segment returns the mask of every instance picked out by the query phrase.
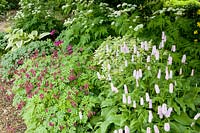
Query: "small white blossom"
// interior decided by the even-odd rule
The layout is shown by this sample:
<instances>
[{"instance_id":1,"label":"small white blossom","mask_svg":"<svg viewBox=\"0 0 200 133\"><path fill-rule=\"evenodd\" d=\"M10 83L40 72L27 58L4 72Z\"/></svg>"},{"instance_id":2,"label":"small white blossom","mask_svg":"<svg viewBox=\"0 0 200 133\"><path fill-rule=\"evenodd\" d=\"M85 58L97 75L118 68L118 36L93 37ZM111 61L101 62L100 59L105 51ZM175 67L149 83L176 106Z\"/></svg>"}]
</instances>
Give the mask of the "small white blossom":
<instances>
[{"instance_id":1,"label":"small white blossom","mask_svg":"<svg viewBox=\"0 0 200 133\"><path fill-rule=\"evenodd\" d=\"M194 120L196 120L200 118L200 113L198 113L194 116Z\"/></svg>"},{"instance_id":2,"label":"small white blossom","mask_svg":"<svg viewBox=\"0 0 200 133\"><path fill-rule=\"evenodd\" d=\"M150 62L150 56L148 54L147 59L147 63Z\"/></svg>"},{"instance_id":3,"label":"small white blossom","mask_svg":"<svg viewBox=\"0 0 200 133\"><path fill-rule=\"evenodd\" d=\"M146 93L146 100L148 103L150 99L149 94L150 93Z\"/></svg>"},{"instance_id":4,"label":"small white blossom","mask_svg":"<svg viewBox=\"0 0 200 133\"><path fill-rule=\"evenodd\" d=\"M133 104L133 108L136 108L136 101L134 99Z\"/></svg>"},{"instance_id":5,"label":"small white blossom","mask_svg":"<svg viewBox=\"0 0 200 133\"><path fill-rule=\"evenodd\" d=\"M152 109L152 99L149 99L149 109Z\"/></svg>"},{"instance_id":6,"label":"small white blossom","mask_svg":"<svg viewBox=\"0 0 200 133\"><path fill-rule=\"evenodd\" d=\"M154 133L159 133L159 129L158 129L157 125L154 125Z\"/></svg>"},{"instance_id":7,"label":"small white blossom","mask_svg":"<svg viewBox=\"0 0 200 133\"><path fill-rule=\"evenodd\" d=\"M125 104L126 104L126 95L124 93L123 96L122 102Z\"/></svg>"},{"instance_id":8,"label":"small white blossom","mask_svg":"<svg viewBox=\"0 0 200 133\"><path fill-rule=\"evenodd\" d=\"M170 83L169 88L169 93L173 93L174 86L173 83Z\"/></svg>"},{"instance_id":9,"label":"small white blossom","mask_svg":"<svg viewBox=\"0 0 200 133\"><path fill-rule=\"evenodd\" d=\"M154 87L157 95L158 93L159 95L160 91L159 87L156 83Z\"/></svg>"},{"instance_id":10,"label":"small white blossom","mask_svg":"<svg viewBox=\"0 0 200 133\"><path fill-rule=\"evenodd\" d=\"M176 51L176 45L172 45L171 51L174 52Z\"/></svg>"},{"instance_id":11,"label":"small white blossom","mask_svg":"<svg viewBox=\"0 0 200 133\"><path fill-rule=\"evenodd\" d=\"M120 133L123 133L123 130L121 129L120 128L118 132Z\"/></svg>"},{"instance_id":12,"label":"small white blossom","mask_svg":"<svg viewBox=\"0 0 200 133\"><path fill-rule=\"evenodd\" d=\"M181 61L184 65L186 62L186 55L184 54Z\"/></svg>"},{"instance_id":13,"label":"small white blossom","mask_svg":"<svg viewBox=\"0 0 200 133\"><path fill-rule=\"evenodd\" d=\"M149 112L148 122L151 123L153 119L153 115L151 109Z\"/></svg>"},{"instance_id":14,"label":"small white blossom","mask_svg":"<svg viewBox=\"0 0 200 133\"><path fill-rule=\"evenodd\" d=\"M128 94L128 89L126 84L124 84L124 93L127 94Z\"/></svg>"},{"instance_id":15,"label":"small white blossom","mask_svg":"<svg viewBox=\"0 0 200 133\"><path fill-rule=\"evenodd\" d=\"M182 68L180 68L179 75L182 75Z\"/></svg>"},{"instance_id":16,"label":"small white blossom","mask_svg":"<svg viewBox=\"0 0 200 133\"><path fill-rule=\"evenodd\" d=\"M128 96L128 102L126 103L131 104L131 96Z\"/></svg>"},{"instance_id":17,"label":"small white blossom","mask_svg":"<svg viewBox=\"0 0 200 133\"><path fill-rule=\"evenodd\" d=\"M146 133L151 133L151 129L152 128L148 127L147 126Z\"/></svg>"},{"instance_id":18,"label":"small white blossom","mask_svg":"<svg viewBox=\"0 0 200 133\"><path fill-rule=\"evenodd\" d=\"M130 133L129 127L127 126L125 126L125 133Z\"/></svg>"},{"instance_id":19,"label":"small white blossom","mask_svg":"<svg viewBox=\"0 0 200 133\"><path fill-rule=\"evenodd\" d=\"M191 74L191 76L194 76L194 69L192 69Z\"/></svg>"},{"instance_id":20,"label":"small white blossom","mask_svg":"<svg viewBox=\"0 0 200 133\"><path fill-rule=\"evenodd\" d=\"M79 115L79 117L82 121L83 115L82 117L82 112L80 110Z\"/></svg>"},{"instance_id":21,"label":"small white blossom","mask_svg":"<svg viewBox=\"0 0 200 133\"><path fill-rule=\"evenodd\" d=\"M172 58L169 54L168 61L167 65L168 63L168 65L172 65Z\"/></svg>"},{"instance_id":22,"label":"small white blossom","mask_svg":"<svg viewBox=\"0 0 200 133\"><path fill-rule=\"evenodd\" d=\"M158 79L162 78L161 77L161 69L159 69L157 76Z\"/></svg>"},{"instance_id":23,"label":"small white blossom","mask_svg":"<svg viewBox=\"0 0 200 133\"><path fill-rule=\"evenodd\" d=\"M142 105L144 105L144 101L143 97L140 97L140 105L144 106Z\"/></svg>"}]
</instances>

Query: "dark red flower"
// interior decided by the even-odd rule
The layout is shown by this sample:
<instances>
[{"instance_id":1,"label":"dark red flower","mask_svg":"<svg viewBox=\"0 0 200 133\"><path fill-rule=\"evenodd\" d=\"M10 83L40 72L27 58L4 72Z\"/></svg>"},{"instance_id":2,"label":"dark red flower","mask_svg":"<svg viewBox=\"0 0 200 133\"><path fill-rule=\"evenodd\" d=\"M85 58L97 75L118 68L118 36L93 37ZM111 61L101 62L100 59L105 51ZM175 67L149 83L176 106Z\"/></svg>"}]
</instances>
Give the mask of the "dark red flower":
<instances>
[{"instance_id":1,"label":"dark red flower","mask_svg":"<svg viewBox=\"0 0 200 133\"><path fill-rule=\"evenodd\" d=\"M18 60L17 63L18 65L22 65L23 64L23 60Z\"/></svg>"},{"instance_id":2,"label":"dark red flower","mask_svg":"<svg viewBox=\"0 0 200 133\"><path fill-rule=\"evenodd\" d=\"M54 126L54 123L50 122L49 121L49 126Z\"/></svg>"},{"instance_id":3,"label":"dark red flower","mask_svg":"<svg viewBox=\"0 0 200 133\"><path fill-rule=\"evenodd\" d=\"M51 31L50 34L50 35L54 35L56 31L55 29Z\"/></svg>"},{"instance_id":4,"label":"dark red flower","mask_svg":"<svg viewBox=\"0 0 200 133\"><path fill-rule=\"evenodd\" d=\"M54 44L55 46L59 46L64 42L60 40L59 41L55 41Z\"/></svg>"}]
</instances>

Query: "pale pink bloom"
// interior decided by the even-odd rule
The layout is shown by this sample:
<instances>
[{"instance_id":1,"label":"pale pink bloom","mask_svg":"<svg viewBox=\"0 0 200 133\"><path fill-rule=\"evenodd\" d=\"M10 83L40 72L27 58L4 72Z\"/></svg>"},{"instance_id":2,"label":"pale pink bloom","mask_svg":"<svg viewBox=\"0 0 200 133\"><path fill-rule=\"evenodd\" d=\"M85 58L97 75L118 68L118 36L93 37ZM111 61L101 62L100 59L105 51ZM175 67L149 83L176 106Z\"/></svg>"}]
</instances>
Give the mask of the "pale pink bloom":
<instances>
[{"instance_id":1,"label":"pale pink bloom","mask_svg":"<svg viewBox=\"0 0 200 133\"><path fill-rule=\"evenodd\" d=\"M169 123L165 123L164 126L164 130L167 132L171 131L170 130L170 124Z\"/></svg>"},{"instance_id":2,"label":"pale pink bloom","mask_svg":"<svg viewBox=\"0 0 200 133\"><path fill-rule=\"evenodd\" d=\"M118 133L118 131L116 130L114 130L114 133Z\"/></svg>"},{"instance_id":3,"label":"pale pink bloom","mask_svg":"<svg viewBox=\"0 0 200 133\"><path fill-rule=\"evenodd\" d=\"M142 78L142 71L143 70L139 69L139 78Z\"/></svg>"},{"instance_id":4,"label":"pale pink bloom","mask_svg":"<svg viewBox=\"0 0 200 133\"><path fill-rule=\"evenodd\" d=\"M150 93L146 93L146 100L148 103L150 99L149 94Z\"/></svg>"},{"instance_id":5,"label":"pale pink bloom","mask_svg":"<svg viewBox=\"0 0 200 133\"><path fill-rule=\"evenodd\" d=\"M133 104L133 108L136 108L136 101L134 99Z\"/></svg>"},{"instance_id":6,"label":"pale pink bloom","mask_svg":"<svg viewBox=\"0 0 200 133\"><path fill-rule=\"evenodd\" d=\"M165 115L166 118L169 118L173 109L172 108L171 106L167 111Z\"/></svg>"},{"instance_id":7,"label":"pale pink bloom","mask_svg":"<svg viewBox=\"0 0 200 133\"><path fill-rule=\"evenodd\" d=\"M176 45L172 45L171 51L174 52L176 51Z\"/></svg>"},{"instance_id":8,"label":"pale pink bloom","mask_svg":"<svg viewBox=\"0 0 200 133\"><path fill-rule=\"evenodd\" d=\"M111 67L109 63L107 66L108 71L112 70L111 69Z\"/></svg>"},{"instance_id":9,"label":"pale pink bloom","mask_svg":"<svg viewBox=\"0 0 200 133\"><path fill-rule=\"evenodd\" d=\"M173 83L170 83L169 88L169 93L173 93L173 89L174 87Z\"/></svg>"},{"instance_id":10,"label":"pale pink bloom","mask_svg":"<svg viewBox=\"0 0 200 133\"><path fill-rule=\"evenodd\" d=\"M184 65L186 62L186 56L185 53L182 57L181 63L182 62Z\"/></svg>"},{"instance_id":11,"label":"pale pink bloom","mask_svg":"<svg viewBox=\"0 0 200 133\"><path fill-rule=\"evenodd\" d=\"M123 133L123 130L121 129L119 129L118 133Z\"/></svg>"},{"instance_id":12,"label":"pale pink bloom","mask_svg":"<svg viewBox=\"0 0 200 133\"><path fill-rule=\"evenodd\" d=\"M169 54L168 61L167 65L168 63L168 65L172 65L172 58Z\"/></svg>"},{"instance_id":13,"label":"pale pink bloom","mask_svg":"<svg viewBox=\"0 0 200 133\"><path fill-rule=\"evenodd\" d=\"M194 116L194 120L196 120L200 118L200 113L198 113Z\"/></svg>"},{"instance_id":14,"label":"pale pink bloom","mask_svg":"<svg viewBox=\"0 0 200 133\"><path fill-rule=\"evenodd\" d=\"M139 71L136 71L136 75L135 78L138 79L140 78Z\"/></svg>"},{"instance_id":15,"label":"pale pink bloom","mask_svg":"<svg viewBox=\"0 0 200 133\"><path fill-rule=\"evenodd\" d=\"M164 47L164 43L166 43L162 40L159 46L159 50L160 49Z\"/></svg>"},{"instance_id":16,"label":"pale pink bloom","mask_svg":"<svg viewBox=\"0 0 200 133\"><path fill-rule=\"evenodd\" d=\"M162 119L163 118L162 107L160 106L158 106L158 114L160 119Z\"/></svg>"},{"instance_id":17,"label":"pale pink bloom","mask_svg":"<svg viewBox=\"0 0 200 133\"><path fill-rule=\"evenodd\" d=\"M159 87L156 83L154 87L157 95L158 93L159 95L160 91Z\"/></svg>"},{"instance_id":18,"label":"pale pink bloom","mask_svg":"<svg viewBox=\"0 0 200 133\"><path fill-rule=\"evenodd\" d=\"M150 56L148 54L147 59L147 63L150 62Z\"/></svg>"},{"instance_id":19,"label":"pale pink bloom","mask_svg":"<svg viewBox=\"0 0 200 133\"><path fill-rule=\"evenodd\" d=\"M141 48L144 49L145 47L145 42L141 42Z\"/></svg>"},{"instance_id":20,"label":"pale pink bloom","mask_svg":"<svg viewBox=\"0 0 200 133\"><path fill-rule=\"evenodd\" d=\"M165 32L162 32L162 39L165 43L166 41L166 37Z\"/></svg>"},{"instance_id":21,"label":"pale pink bloom","mask_svg":"<svg viewBox=\"0 0 200 133\"><path fill-rule=\"evenodd\" d=\"M143 97L140 97L140 105L144 106L142 105L144 105L144 101Z\"/></svg>"},{"instance_id":22,"label":"pale pink bloom","mask_svg":"<svg viewBox=\"0 0 200 133\"><path fill-rule=\"evenodd\" d=\"M129 53L129 49L127 45L126 46L125 42L123 46L121 46L121 52L124 53Z\"/></svg>"},{"instance_id":23,"label":"pale pink bloom","mask_svg":"<svg viewBox=\"0 0 200 133\"><path fill-rule=\"evenodd\" d=\"M165 74L166 72L165 79L168 80L169 78L168 67L166 67Z\"/></svg>"},{"instance_id":24,"label":"pale pink bloom","mask_svg":"<svg viewBox=\"0 0 200 133\"><path fill-rule=\"evenodd\" d=\"M111 90L116 93L118 93L118 89L112 84L114 83L111 83Z\"/></svg>"},{"instance_id":25,"label":"pale pink bloom","mask_svg":"<svg viewBox=\"0 0 200 133\"><path fill-rule=\"evenodd\" d=\"M128 62L129 61L125 60L125 67L129 66L128 65Z\"/></svg>"},{"instance_id":26,"label":"pale pink bloom","mask_svg":"<svg viewBox=\"0 0 200 133\"><path fill-rule=\"evenodd\" d=\"M134 45L134 54L138 53L137 52L137 47L138 46Z\"/></svg>"},{"instance_id":27,"label":"pale pink bloom","mask_svg":"<svg viewBox=\"0 0 200 133\"><path fill-rule=\"evenodd\" d=\"M157 76L158 79L162 78L161 77L161 69L159 69Z\"/></svg>"},{"instance_id":28,"label":"pale pink bloom","mask_svg":"<svg viewBox=\"0 0 200 133\"><path fill-rule=\"evenodd\" d=\"M194 76L194 69L192 69L191 74L191 76Z\"/></svg>"},{"instance_id":29,"label":"pale pink bloom","mask_svg":"<svg viewBox=\"0 0 200 133\"><path fill-rule=\"evenodd\" d=\"M180 68L179 75L182 75L182 68Z\"/></svg>"},{"instance_id":30,"label":"pale pink bloom","mask_svg":"<svg viewBox=\"0 0 200 133\"><path fill-rule=\"evenodd\" d=\"M130 133L129 127L127 126L125 126L125 133Z\"/></svg>"},{"instance_id":31,"label":"pale pink bloom","mask_svg":"<svg viewBox=\"0 0 200 133\"><path fill-rule=\"evenodd\" d=\"M159 60L159 50L156 50L155 55L156 60Z\"/></svg>"},{"instance_id":32,"label":"pale pink bloom","mask_svg":"<svg viewBox=\"0 0 200 133\"><path fill-rule=\"evenodd\" d=\"M167 104L163 103L165 104L162 104L162 113L165 115L167 111Z\"/></svg>"},{"instance_id":33,"label":"pale pink bloom","mask_svg":"<svg viewBox=\"0 0 200 133\"><path fill-rule=\"evenodd\" d=\"M124 93L127 94L128 94L128 89L126 84L124 84Z\"/></svg>"},{"instance_id":34,"label":"pale pink bloom","mask_svg":"<svg viewBox=\"0 0 200 133\"><path fill-rule=\"evenodd\" d=\"M152 99L149 99L149 109L152 109Z\"/></svg>"},{"instance_id":35,"label":"pale pink bloom","mask_svg":"<svg viewBox=\"0 0 200 133\"><path fill-rule=\"evenodd\" d=\"M122 102L125 104L126 104L126 95L124 93L123 96Z\"/></svg>"},{"instance_id":36,"label":"pale pink bloom","mask_svg":"<svg viewBox=\"0 0 200 133\"><path fill-rule=\"evenodd\" d=\"M136 77L136 75L137 71L135 69L133 72L133 77L137 78Z\"/></svg>"},{"instance_id":37,"label":"pale pink bloom","mask_svg":"<svg viewBox=\"0 0 200 133\"><path fill-rule=\"evenodd\" d=\"M149 112L148 122L151 123L153 118L153 115L151 109Z\"/></svg>"},{"instance_id":38,"label":"pale pink bloom","mask_svg":"<svg viewBox=\"0 0 200 133\"><path fill-rule=\"evenodd\" d=\"M170 69L169 79L172 79L173 75L173 71L171 70Z\"/></svg>"},{"instance_id":39,"label":"pale pink bloom","mask_svg":"<svg viewBox=\"0 0 200 133\"><path fill-rule=\"evenodd\" d=\"M155 45L152 47L152 51L151 55L155 55L157 50Z\"/></svg>"},{"instance_id":40,"label":"pale pink bloom","mask_svg":"<svg viewBox=\"0 0 200 133\"><path fill-rule=\"evenodd\" d=\"M101 76L99 72L97 72L97 76L100 81L101 77Z\"/></svg>"},{"instance_id":41,"label":"pale pink bloom","mask_svg":"<svg viewBox=\"0 0 200 133\"><path fill-rule=\"evenodd\" d=\"M134 55L132 55L131 61L134 62Z\"/></svg>"},{"instance_id":42,"label":"pale pink bloom","mask_svg":"<svg viewBox=\"0 0 200 133\"><path fill-rule=\"evenodd\" d=\"M154 125L154 133L159 133L159 129L158 129L157 125Z\"/></svg>"},{"instance_id":43,"label":"pale pink bloom","mask_svg":"<svg viewBox=\"0 0 200 133\"><path fill-rule=\"evenodd\" d=\"M149 50L149 47L147 41L145 41L145 49L144 47L145 51L147 51Z\"/></svg>"},{"instance_id":44,"label":"pale pink bloom","mask_svg":"<svg viewBox=\"0 0 200 133\"><path fill-rule=\"evenodd\" d=\"M81 110L79 113L79 117L82 121L83 116Z\"/></svg>"},{"instance_id":45,"label":"pale pink bloom","mask_svg":"<svg viewBox=\"0 0 200 133\"><path fill-rule=\"evenodd\" d=\"M106 45L106 50L107 54L109 51L109 47L110 46Z\"/></svg>"},{"instance_id":46,"label":"pale pink bloom","mask_svg":"<svg viewBox=\"0 0 200 133\"><path fill-rule=\"evenodd\" d=\"M128 96L128 104L131 104L131 96Z\"/></svg>"},{"instance_id":47,"label":"pale pink bloom","mask_svg":"<svg viewBox=\"0 0 200 133\"><path fill-rule=\"evenodd\" d=\"M152 128L148 127L147 126L146 133L151 133L151 129Z\"/></svg>"}]
</instances>

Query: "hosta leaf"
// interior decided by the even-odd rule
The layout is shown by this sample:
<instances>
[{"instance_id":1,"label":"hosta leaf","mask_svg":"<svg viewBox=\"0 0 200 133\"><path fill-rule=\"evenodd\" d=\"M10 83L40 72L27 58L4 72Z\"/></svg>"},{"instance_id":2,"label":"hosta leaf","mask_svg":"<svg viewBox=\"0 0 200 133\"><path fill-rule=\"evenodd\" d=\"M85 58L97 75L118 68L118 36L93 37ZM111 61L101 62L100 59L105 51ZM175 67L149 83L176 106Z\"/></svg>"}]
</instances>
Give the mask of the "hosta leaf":
<instances>
[{"instance_id":1,"label":"hosta leaf","mask_svg":"<svg viewBox=\"0 0 200 133\"><path fill-rule=\"evenodd\" d=\"M191 124L193 121L194 120L190 118L187 114L182 112L180 115L175 115L173 116L174 120L183 125L191 125Z\"/></svg>"}]
</instances>

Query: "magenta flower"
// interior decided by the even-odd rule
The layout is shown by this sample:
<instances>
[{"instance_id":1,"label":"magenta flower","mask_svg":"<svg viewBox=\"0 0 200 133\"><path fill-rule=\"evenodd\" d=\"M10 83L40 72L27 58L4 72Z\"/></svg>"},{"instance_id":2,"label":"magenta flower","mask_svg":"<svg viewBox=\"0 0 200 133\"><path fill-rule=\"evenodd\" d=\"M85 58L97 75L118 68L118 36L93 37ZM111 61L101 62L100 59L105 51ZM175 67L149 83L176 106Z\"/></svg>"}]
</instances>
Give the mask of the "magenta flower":
<instances>
[{"instance_id":1,"label":"magenta flower","mask_svg":"<svg viewBox=\"0 0 200 133\"><path fill-rule=\"evenodd\" d=\"M50 35L54 35L56 31L55 29L51 31L50 34Z\"/></svg>"},{"instance_id":2,"label":"magenta flower","mask_svg":"<svg viewBox=\"0 0 200 133\"><path fill-rule=\"evenodd\" d=\"M44 98L44 94L40 94L40 99L43 99Z\"/></svg>"},{"instance_id":3,"label":"magenta flower","mask_svg":"<svg viewBox=\"0 0 200 133\"><path fill-rule=\"evenodd\" d=\"M60 40L56 41L54 43L55 46L59 46L65 41Z\"/></svg>"},{"instance_id":4,"label":"magenta flower","mask_svg":"<svg viewBox=\"0 0 200 133\"><path fill-rule=\"evenodd\" d=\"M49 126L51 126L51 127L55 125L53 124L55 123L49 122Z\"/></svg>"}]
</instances>

